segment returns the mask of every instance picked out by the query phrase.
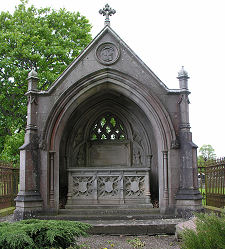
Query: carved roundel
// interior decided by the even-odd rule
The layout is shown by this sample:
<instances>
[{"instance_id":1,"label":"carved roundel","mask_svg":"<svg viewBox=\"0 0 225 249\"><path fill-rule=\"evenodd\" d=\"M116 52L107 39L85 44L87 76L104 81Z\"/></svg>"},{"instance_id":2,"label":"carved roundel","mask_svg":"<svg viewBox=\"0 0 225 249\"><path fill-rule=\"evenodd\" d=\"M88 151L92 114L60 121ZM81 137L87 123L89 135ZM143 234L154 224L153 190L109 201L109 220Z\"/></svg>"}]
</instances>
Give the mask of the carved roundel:
<instances>
[{"instance_id":1,"label":"carved roundel","mask_svg":"<svg viewBox=\"0 0 225 249\"><path fill-rule=\"evenodd\" d=\"M109 65L115 63L118 59L120 54L119 49L115 44L111 43L102 43L104 44L99 45L96 51L96 55L99 62L105 65Z\"/></svg>"}]
</instances>

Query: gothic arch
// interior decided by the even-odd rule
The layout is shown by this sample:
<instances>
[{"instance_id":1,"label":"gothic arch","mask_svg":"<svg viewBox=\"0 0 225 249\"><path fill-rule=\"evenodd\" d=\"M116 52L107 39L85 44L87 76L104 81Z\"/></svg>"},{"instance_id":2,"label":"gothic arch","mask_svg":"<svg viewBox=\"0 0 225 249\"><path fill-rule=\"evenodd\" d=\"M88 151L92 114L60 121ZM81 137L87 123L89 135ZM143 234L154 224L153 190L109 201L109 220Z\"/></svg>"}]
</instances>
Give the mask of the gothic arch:
<instances>
[{"instance_id":1,"label":"gothic arch","mask_svg":"<svg viewBox=\"0 0 225 249\"><path fill-rule=\"evenodd\" d=\"M172 123L165 109L159 101L151 96L141 84L141 83L130 77L116 71L108 70L107 71L103 70L84 78L78 82L64 94L56 104L56 107L52 110L58 110L57 112L53 111L48 119L48 124L45 131L49 151L55 151L54 163L55 165L55 187L54 192L55 206L59 207L59 178L60 164L64 159L60 158L60 154L65 154L65 145L67 141L65 139L65 132L71 130L70 122L75 115L81 115L81 108L86 103L95 103L99 96L112 95L121 97L129 101L141 111L144 118L140 119L140 123L145 119L144 124L145 130L147 130L150 124L153 133L156 150L157 159L154 160L157 165L158 175L159 179L164 177L164 157L162 151L167 152L171 145L171 142L176 139ZM163 200L163 187L159 185L159 198L161 207L165 209L165 204ZM127 112L132 113L132 110L127 110ZM121 107L121 112L125 111Z\"/></svg>"},{"instance_id":2,"label":"gothic arch","mask_svg":"<svg viewBox=\"0 0 225 249\"><path fill-rule=\"evenodd\" d=\"M94 94L101 90L106 91L109 89L114 90L120 94L126 96L139 106L144 112L145 110L150 121L153 125L158 138L162 138L162 150L165 151L170 147L172 142L176 140L176 133L169 115L162 103L145 88L140 82L126 74L110 69L104 69L106 70L101 70L86 76L74 84L62 94L51 111L46 123L43 134L43 140L46 141L48 149L53 150L56 143L54 134L61 123L65 124L65 122L61 122L62 118L68 119L71 114L76 108L81 103ZM51 94L51 92L47 92L46 94Z\"/></svg>"}]
</instances>

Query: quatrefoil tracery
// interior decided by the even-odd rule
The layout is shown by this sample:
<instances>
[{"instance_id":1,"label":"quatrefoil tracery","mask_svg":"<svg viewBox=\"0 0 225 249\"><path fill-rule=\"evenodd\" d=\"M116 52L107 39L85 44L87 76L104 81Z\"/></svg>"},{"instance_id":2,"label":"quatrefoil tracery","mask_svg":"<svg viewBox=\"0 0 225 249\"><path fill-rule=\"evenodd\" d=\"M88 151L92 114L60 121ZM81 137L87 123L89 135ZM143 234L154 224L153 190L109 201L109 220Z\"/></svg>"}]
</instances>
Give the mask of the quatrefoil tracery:
<instances>
[{"instance_id":1,"label":"quatrefoil tracery","mask_svg":"<svg viewBox=\"0 0 225 249\"><path fill-rule=\"evenodd\" d=\"M118 118L110 114L106 114L100 118L93 126L91 130L91 140L125 140L127 137L125 132L124 127L121 122Z\"/></svg>"}]
</instances>

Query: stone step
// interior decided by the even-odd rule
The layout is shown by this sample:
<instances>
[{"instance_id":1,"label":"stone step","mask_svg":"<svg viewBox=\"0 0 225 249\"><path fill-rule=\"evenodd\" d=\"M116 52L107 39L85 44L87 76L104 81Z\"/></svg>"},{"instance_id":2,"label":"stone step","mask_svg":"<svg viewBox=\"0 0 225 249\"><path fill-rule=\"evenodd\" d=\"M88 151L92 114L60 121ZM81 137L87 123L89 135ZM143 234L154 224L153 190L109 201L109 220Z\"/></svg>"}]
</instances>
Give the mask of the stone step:
<instances>
[{"instance_id":1,"label":"stone step","mask_svg":"<svg viewBox=\"0 0 225 249\"><path fill-rule=\"evenodd\" d=\"M117 220L154 220L165 219L180 218L173 215L167 214L168 215L157 213L156 213L140 214L142 213L136 214L131 213L127 214L122 214L118 213L112 214L86 214L80 213L80 214L70 212L72 213L60 213L57 215L42 215L37 217L37 218L42 219L49 219L62 220L81 221L87 220L98 221L104 221L108 220L112 221Z\"/></svg>"},{"instance_id":2,"label":"stone step","mask_svg":"<svg viewBox=\"0 0 225 249\"><path fill-rule=\"evenodd\" d=\"M118 235L149 235L170 234L175 234L176 229L176 225L180 222L184 220L181 219L159 219L155 220L135 220L129 221L125 220L103 221L97 221L85 220L83 221L90 224L93 226L89 232L89 233L93 234Z\"/></svg>"},{"instance_id":3,"label":"stone step","mask_svg":"<svg viewBox=\"0 0 225 249\"><path fill-rule=\"evenodd\" d=\"M152 204L126 204L118 205L120 204L115 205L105 204L93 204L89 205L66 205L66 208L64 209L147 209L145 208L153 209L152 206ZM157 210L159 208L153 208Z\"/></svg>"},{"instance_id":4,"label":"stone step","mask_svg":"<svg viewBox=\"0 0 225 249\"><path fill-rule=\"evenodd\" d=\"M151 208L147 205L126 205L122 206L112 205L96 205L94 206L78 205L74 208L68 209L60 209L57 215L41 215L36 218L43 219L66 220L86 222L94 226L92 228L90 231L91 234L109 234L118 235L122 234L133 235L142 235L147 234L151 235L158 234L175 234L175 227L181 220L180 218L170 214L160 214L160 209L156 208Z\"/></svg>"},{"instance_id":5,"label":"stone step","mask_svg":"<svg viewBox=\"0 0 225 249\"><path fill-rule=\"evenodd\" d=\"M113 217L113 220L109 219L95 219L90 219L90 217L84 217L80 220L78 217L72 216L57 215L55 216L40 216L35 218L44 219L67 220L81 221L93 225L89 232L90 234L121 235L146 235L169 234L175 234L177 224L184 221L183 219L179 218L160 218L156 219L156 217L148 217L148 219L134 219L134 217L129 219L122 219Z\"/></svg>"},{"instance_id":6,"label":"stone step","mask_svg":"<svg viewBox=\"0 0 225 249\"><path fill-rule=\"evenodd\" d=\"M142 215L84 215L60 215L56 217L60 217L58 218L68 220L73 220L82 221L86 219L91 220L111 220L111 221L119 219L120 220L140 220L163 219L174 218L174 216L170 215L165 216L163 215L152 215L144 214Z\"/></svg>"},{"instance_id":7,"label":"stone step","mask_svg":"<svg viewBox=\"0 0 225 249\"><path fill-rule=\"evenodd\" d=\"M103 208L93 209L86 209L82 208L84 209L61 209L59 210L59 214L66 215L84 215L82 216L89 215L95 215L99 216L104 215L135 215L152 214L159 214L159 210L155 209L142 209L120 209L122 208L117 209L113 208L107 209Z\"/></svg>"}]
</instances>

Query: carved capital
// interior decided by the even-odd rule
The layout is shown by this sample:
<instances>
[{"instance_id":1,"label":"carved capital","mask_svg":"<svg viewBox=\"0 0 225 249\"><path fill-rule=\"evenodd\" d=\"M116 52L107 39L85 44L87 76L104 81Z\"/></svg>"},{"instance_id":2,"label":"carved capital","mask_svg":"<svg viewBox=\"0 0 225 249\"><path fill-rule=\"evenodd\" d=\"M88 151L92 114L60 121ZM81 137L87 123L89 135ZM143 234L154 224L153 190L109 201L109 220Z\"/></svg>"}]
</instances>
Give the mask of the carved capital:
<instances>
[{"instance_id":1,"label":"carved capital","mask_svg":"<svg viewBox=\"0 0 225 249\"><path fill-rule=\"evenodd\" d=\"M38 102L36 93L30 91L26 94L27 96L27 100L28 104L32 104L35 103L33 104L38 105Z\"/></svg>"},{"instance_id":2,"label":"carved capital","mask_svg":"<svg viewBox=\"0 0 225 249\"><path fill-rule=\"evenodd\" d=\"M41 142L39 144L39 148L42 150L46 151L47 149L47 144L45 140L41 140Z\"/></svg>"},{"instance_id":3,"label":"carved capital","mask_svg":"<svg viewBox=\"0 0 225 249\"><path fill-rule=\"evenodd\" d=\"M28 124L26 127L26 131L31 130L36 131L38 129L36 125L32 124Z\"/></svg>"},{"instance_id":4,"label":"carved capital","mask_svg":"<svg viewBox=\"0 0 225 249\"><path fill-rule=\"evenodd\" d=\"M179 149L180 147L180 143L178 139L176 139L172 141L171 144L171 149Z\"/></svg>"},{"instance_id":5,"label":"carved capital","mask_svg":"<svg viewBox=\"0 0 225 249\"><path fill-rule=\"evenodd\" d=\"M190 130L191 126L190 127L190 123L181 123L180 125L180 129L183 129L181 130L185 129Z\"/></svg>"}]
</instances>

